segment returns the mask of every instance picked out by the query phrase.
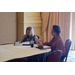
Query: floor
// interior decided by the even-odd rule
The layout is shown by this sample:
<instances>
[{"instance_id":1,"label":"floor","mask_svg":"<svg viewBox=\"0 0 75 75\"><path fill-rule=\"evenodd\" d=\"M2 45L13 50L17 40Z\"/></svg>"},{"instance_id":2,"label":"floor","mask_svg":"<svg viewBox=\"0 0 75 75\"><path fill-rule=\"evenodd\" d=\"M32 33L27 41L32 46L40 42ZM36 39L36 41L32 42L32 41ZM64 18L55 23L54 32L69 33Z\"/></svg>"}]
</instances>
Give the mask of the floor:
<instances>
[{"instance_id":1,"label":"floor","mask_svg":"<svg viewBox=\"0 0 75 75\"><path fill-rule=\"evenodd\" d=\"M68 55L67 62L75 62L75 50L70 50Z\"/></svg>"}]
</instances>

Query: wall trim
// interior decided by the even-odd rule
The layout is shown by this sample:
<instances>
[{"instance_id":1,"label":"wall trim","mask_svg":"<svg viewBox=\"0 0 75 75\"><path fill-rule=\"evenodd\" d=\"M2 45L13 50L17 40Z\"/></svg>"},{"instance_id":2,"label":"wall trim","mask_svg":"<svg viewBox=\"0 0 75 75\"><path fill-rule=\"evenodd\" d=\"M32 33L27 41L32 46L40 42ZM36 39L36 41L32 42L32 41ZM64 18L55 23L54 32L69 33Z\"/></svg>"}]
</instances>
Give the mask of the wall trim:
<instances>
[{"instance_id":1,"label":"wall trim","mask_svg":"<svg viewBox=\"0 0 75 75\"><path fill-rule=\"evenodd\" d=\"M37 23L41 24L43 22L32 21L34 22L30 21L32 22L27 21L29 22L25 21L27 22L22 22L18 24L27 23L25 24L29 23L33 23L37 24Z\"/></svg>"},{"instance_id":2,"label":"wall trim","mask_svg":"<svg viewBox=\"0 0 75 75\"><path fill-rule=\"evenodd\" d=\"M32 24L34 25L30 25L29 22L27 26L24 27L32 26L33 27L42 27L40 23L40 25L36 24L35 26L33 22ZM19 23L19 25L23 25L24 24L25 25L27 23Z\"/></svg>"}]
</instances>

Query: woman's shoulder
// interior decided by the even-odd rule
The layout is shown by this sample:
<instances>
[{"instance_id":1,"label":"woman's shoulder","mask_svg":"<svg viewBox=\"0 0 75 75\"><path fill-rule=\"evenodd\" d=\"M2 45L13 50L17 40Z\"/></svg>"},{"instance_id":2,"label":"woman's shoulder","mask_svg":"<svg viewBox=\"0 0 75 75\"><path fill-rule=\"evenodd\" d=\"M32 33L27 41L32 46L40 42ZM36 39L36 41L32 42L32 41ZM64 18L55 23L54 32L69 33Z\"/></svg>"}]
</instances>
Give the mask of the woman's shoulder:
<instances>
[{"instance_id":1,"label":"woman's shoulder","mask_svg":"<svg viewBox=\"0 0 75 75\"><path fill-rule=\"evenodd\" d=\"M62 41L62 39L60 35L59 34L56 38L56 41Z\"/></svg>"},{"instance_id":2,"label":"woman's shoulder","mask_svg":"<svg viewBox=\"0 0 75 75\"><path fill-rule=\"evenodd\" d=\"M64 44L62 37L61 39L60 37L57 41L57 43Z\"/></svg>"}]
</instances>

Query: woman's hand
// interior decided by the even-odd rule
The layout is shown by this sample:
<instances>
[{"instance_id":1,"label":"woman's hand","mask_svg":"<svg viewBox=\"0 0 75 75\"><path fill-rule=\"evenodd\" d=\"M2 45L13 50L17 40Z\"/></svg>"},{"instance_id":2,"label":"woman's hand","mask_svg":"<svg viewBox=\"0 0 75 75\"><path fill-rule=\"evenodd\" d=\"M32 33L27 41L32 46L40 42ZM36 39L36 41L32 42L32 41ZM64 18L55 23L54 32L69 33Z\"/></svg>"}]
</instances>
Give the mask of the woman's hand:
<instances>
[{"instance_id":1,"label":"woman's hand","mask_svg":"<svg viewBox=\"0 0 75 75\"><path fill-rule=\"evenodd\" d=\"M43 46L39 46L40 49L44 49Z\"/></svg>"}]
</instances>

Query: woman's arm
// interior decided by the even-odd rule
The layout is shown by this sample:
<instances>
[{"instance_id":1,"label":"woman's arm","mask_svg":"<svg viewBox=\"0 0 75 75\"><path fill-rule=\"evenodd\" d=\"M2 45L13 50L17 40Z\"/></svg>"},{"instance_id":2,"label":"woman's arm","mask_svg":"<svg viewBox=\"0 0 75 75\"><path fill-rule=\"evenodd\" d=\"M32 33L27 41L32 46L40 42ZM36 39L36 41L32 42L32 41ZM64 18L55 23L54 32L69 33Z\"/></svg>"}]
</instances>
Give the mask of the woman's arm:
<instances>
[{"instance_id":1,"label":"woman's arm","mask_svg":"<svg viewBox=\"0 0 75 75\"><path fill-rule=\"evenodd\" d=\"M23 35L23 36L19 41L19 43L22 43L25 37L25 35Z\"/></svg>"},{"instance_id":2,"label":"woman's arm","mask_svg":"<svg viewBox=\"0 0 75 75\"><path fill-rule=\"evenodd\" d=\"M52 40L50 42L46 42L42 44L44 45L51 46L52 45L53 37Z\"/></svg>"},{"instance_id":3,"label":"woman's arm","mask_svg":"<svg viewBox=\"0 0 75 75\"><path fill-rule=\"evenodd\" d=\"M42 44L44 45L48 45L49 47L50 43L51 42L46 42Z\"/></svg>"}]
</instances>

